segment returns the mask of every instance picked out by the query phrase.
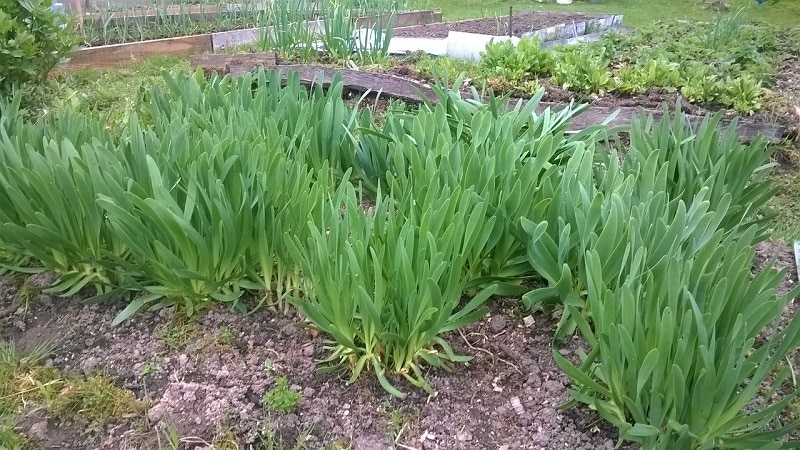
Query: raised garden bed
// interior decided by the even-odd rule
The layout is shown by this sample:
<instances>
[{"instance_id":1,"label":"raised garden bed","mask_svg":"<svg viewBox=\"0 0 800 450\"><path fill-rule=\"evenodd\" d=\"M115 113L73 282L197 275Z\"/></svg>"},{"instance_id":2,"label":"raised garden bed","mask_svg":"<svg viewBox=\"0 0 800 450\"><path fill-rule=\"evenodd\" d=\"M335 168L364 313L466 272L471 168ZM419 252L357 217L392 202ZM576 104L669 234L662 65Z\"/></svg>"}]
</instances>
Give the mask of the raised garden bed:
<instances>
[{"instance_id":1,"label":"raised garden bed","mask_svg":"<svg viewBox=\"0 0 800 450\"><path fill-rule=\"evenodd\" d=\"M82 48L73 53L64 71L70 71L88 68L103 69L157 55L187 56L199 53L206 53L214 51L219 51L230 46L248 44L256 41L261 35L264 29L259 27L245 29L136 42ZM405 25L416 23L428 23L441 20L441 12L429 11L412 11L394 14L393 18L394 24ZM376 21L376 17L363 17L355 19L356 26L368 26ZM308 21L308 27L318 28L322 25L319 20Z\"/></svg>"},{"instance_id":2,"label":"raised garden bed","mask_svg":"<svg viewBox=\"0 0 800 450\"><path fill-rule=\"evenodd\" d=\"M525 34L563 24L569 25L586 22L593 19L600 19L607 16L594 14L572 13L558 13L525 12L511 14L511 33L509 33L509 16L452 22L434 23L410 27L399 28L394 31L394 36L403 37L446 38L451 31L497 36L512 36L521 37Z\"/></svg>"}]
</instances>

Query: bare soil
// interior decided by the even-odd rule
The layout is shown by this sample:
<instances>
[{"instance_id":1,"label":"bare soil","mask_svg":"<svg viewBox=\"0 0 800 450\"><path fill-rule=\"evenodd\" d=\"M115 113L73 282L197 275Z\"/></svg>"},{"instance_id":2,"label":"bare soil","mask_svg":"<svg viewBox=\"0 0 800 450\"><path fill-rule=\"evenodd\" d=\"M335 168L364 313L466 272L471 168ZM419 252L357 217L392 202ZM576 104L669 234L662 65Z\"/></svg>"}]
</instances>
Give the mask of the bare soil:
<instances>
[{"instance_id":1,"label":"bare soil","mask_svg":"<svg viewBox=\"0 0 800 450\"><path fill-rule=\"evenodd\" d=\"M602 15L595 15L576 13L530 12L521 12L511 14L511 29L509 34L509 15L504 15L493 18L489 18L442 23L436 23L411 27L396 28L393 32L393 36L437 38L446 38L449 31L456 31L498 36L506 36L510 35L518 37L525 33L540 30L555 25L579 22L602 17Z\"/></svg>"},{"instance_id":2,"label":"bare soil","mask_svg":"<svg viewBox=\"0 0 800 450\"><path fill-rule=\"evenodd\" d=\"M284 314L265 311L246 316L217 307L187 325L176 325L172 310L142 313L114 329L109 323L124 305L121 301L100 305L83 305L81 296L63 300L38 293L27 310L22 307L0 321L1 338L14 340L24 352L46 341L56 345L56 350L46 363L68 373L105 373L151 405L147 415L105 425L61 421L40 411L18 422L19 429L43 448L86 449L157 448L158 433L171 425L185 439L185 448L203 447L229 429L249 448L257 448L267 429L290 448L304 431L312 430L304 448L316 449L339 443L345 448L368 449L391 448L398 444L417 449L539 449L562 448L591 449L612 448L616 434L594 414L580 407L563 413L556 407L567 399L567 379L555 366L549 354L554 322L550 316L537 315L533 326L525 326L518 300L504 300L493 303L491 313L481 322L446 337L457 352L475 356L472 362L458 366L451 372L428 370L426 377L438 394L433 397L397 379L398 384L408 395L403 401L390 396L368 375L350 385L343 374L317 374L315 361L328 355L324 338L311 332L297 313ZM270 411L262 402L263 394L274 387L276 377L286 375L293 390L303 393L299 405L289 413ZM23 279L18 277L0 277L0 308L13 306Z\"/></svg>"},{"instance_id":3,"label":"bare soil","mask_svg":"<svg viewBox=\"0 0 800 450\"><path fill-rule=\"evenodd\" d=\"M544 313L529 316L516 299L493 301L490 313L481 321L445 337L458 353L475 356L471 362L457 366L452 372L426 368L426 377L438 394L432 397L400 380L394 380L408 396L403 401L387 394L370 375L348 384L344 374L319 374L314 361L328 356L325 338L313 332L297 312L279 313L264 310L247 316L216 307L193 321L179 321L171 309L141 313L114 329L109 323L125 304L119 300L101 305L82 304L83 295L65 299L38 293L29 304L0 319L0 337L15 341L24 352L48 341L57 347L45 364L75 374L105 373L151 406L145 417L134 417L104 425L61 420L40 411L23 416L16 426L42 449L156 449L170 426L183 438L181 448L208 448L221 435L232 432L244 445L238 448L264 448L264 435L272 434L289 449L303 433L311 432L303 448L404 449L612 449L617 434L594 413L580 406L563 412L557 407L567 399L568 381L550 357L555 317ZM757 267L774 258L777 266L789 269L781 289L789 290L798 278L791 249L781 242L769 242L759 245ZM274 387L276 376L287 376L291 388L303 395L295 410L285 413L271 411L262 400L263 394ZM10 275L0 277L0 310L14 309L24 278ZM42 287L53 279L46 274L29 277L27 286ZM570 342L559 351L569 358L581 342ZM787 318L797 312L794 303L787 311Z\"/></svg>"}]
</instances>

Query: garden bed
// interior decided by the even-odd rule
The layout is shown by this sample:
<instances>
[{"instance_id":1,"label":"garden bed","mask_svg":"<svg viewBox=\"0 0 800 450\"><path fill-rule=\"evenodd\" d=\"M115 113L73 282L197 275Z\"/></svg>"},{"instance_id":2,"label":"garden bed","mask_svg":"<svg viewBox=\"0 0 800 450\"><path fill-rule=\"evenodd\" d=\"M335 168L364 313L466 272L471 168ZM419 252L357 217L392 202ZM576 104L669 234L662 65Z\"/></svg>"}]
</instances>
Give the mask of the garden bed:
<instances>
[{"instance_id":1,"label":"garden bed","mask_svg":"<svg viewBox=\"0 0 800 450\"><path fill-rule=\"evenodd\" d=\"M451 31L498 36L509 36L509 17L505 15L492 18L459 21L455 22L443 22L417 26L399 28L394 31L394 36L405 37L446 38ZM512 14L511 25L512 29L510 35L520 37L524 34L563 24L572 24L607 17L603 15L576 13L530 12Z\"/></svg>"},{"instance_id":2,"label":"garden bed","mask_svg":"<svg viewBox=\"0 0 800 450\"><path fill-rule=\"evenodd\" d=\"M71 374L107 372L115 382L149 404L148 425L140 415L96 427L79 420L65 420L34 410L19 423L19 429L42 448L85 449L158 448L159 438L164 444L168 425L182 437L186 449L213 443L223 449L224 439L259 443L267 429L289 449L305 431L311 432L303 448L319 448L372 450L392 447L419 449L541 449L568 448L592 450L613 448L617 434L592 412L580 407L560 412L557 406L567 400L568 379L554 364L549 350L556 320L548 314L528 314L515 299L493 302L492 311L481 321L445 337L458 353L473 355L475 360L448 373L434 368L426 376L438 394L433 398L407 384L401 386L409 395L401 401L386 393L372 377L364 377L352 385L336 374L316 374L314 361L327 356L324 339L313 332L295 312L287 315L263 311L247 317L217 307L192 323L172 316L172 310L139 314L115 329L108 324L125 305L121 301L100 307L81 304L82 294L66 300L35 292L53 280L46 275L36 275L23 282L20 277L0 276L0 311L9 311L0 321L0 335L14 340L22 350L31 350L41 344L54 343L56 349L43 363ZM272 388L277 376L287 376L290 387L303 395L291 413L269 413L260 400L263 393ZM797 277L791 249L782 243L766 242L759 246L757 265L776 257L778 266L789 268L782 289L790 289ZM577 340L560 351L569 358L581 344ZM791 306L784 315L790 317L797 307Z\"/></svg>"},{"instance_id":3,"label":"garden bed","mask_svg":"<svg viewBox=\"0 0 800 450\"><path fill-rule=\"evenodd\" d=\"M260 27L210 33L107 45L85 47L73 52L64 71L92 68L101 69L113 67L122 63L140 60L147 57L159 55L189 56L195 54L222 50L231 46L253 43L261 37L265 29ZM393 23L402 25L430 23L441 19L441 13L433 11L409 11L392 15ZM377 17L360 17L354 19L355 26L372 26ZM309 29L319 30L323 23L318 20L308 21ZM382 21L389 16L381 16Z\"/></svg>"}]
</instances>

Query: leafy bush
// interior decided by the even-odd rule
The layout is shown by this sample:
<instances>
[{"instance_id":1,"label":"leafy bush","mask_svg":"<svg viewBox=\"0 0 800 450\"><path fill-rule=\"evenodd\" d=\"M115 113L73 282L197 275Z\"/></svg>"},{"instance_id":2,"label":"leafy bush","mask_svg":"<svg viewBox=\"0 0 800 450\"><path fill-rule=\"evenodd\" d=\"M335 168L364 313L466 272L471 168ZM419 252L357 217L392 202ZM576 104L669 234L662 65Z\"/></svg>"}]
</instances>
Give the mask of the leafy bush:
<instances>
[{"instance_id":1,"label":"leafy bush","mask_svg":"<svg viewBox=\"0 0 800 450\"><path fill-rule=\"evenodd\" d=\"M337 346L326 362L332 364L331 369L348 368L354 381L363 370L373 370L384 388L400 398L404 395L388 381L385 371L402 375L412 383L432 392L422 375L421 362L447 369L447 363L465 361L469 358L456 355L439 335L477 320L485 312L479 307L493 293L492 289L484 290L459 309L465 285L462 273L467 254L485 244L487 228L493 221L486 221L486 203L475 203L471 190L433 188L424 202L422 215L417 216L412 205L416 198L408 194L399 199L379 197L373 213L368 214L359 206L353 186L344 182L328 203L328 211L322 229L309 222L310 238L305 242L295 238L294 254L313 286L305 299L295 299L295 303L312 322L335 339Z\"/></svg>"},{"instance_id":2,"label":"leafy bush","mask_svg":"<svg viewBox=\"0 0 800 450\"><path fill-rule=\"evenodd\" d=\"M609 286L606 280L619 276L608 270L597 251L591 250L585 263L588 277L587 301L592 312L592 325L581 321L578 326L590 349L577 367L554 350L553 355L560 367L572 378L576 388L571 394L575 400L590 405L604 418L619 428L621 438L641 443L644 448L661 449L686 448L781 448L776 439L791 432L799 423L783 426L774 422L798 394L791 380L792 369L781 362L800 344L800 318L795 317L784 330L774 329L771 340L757 344L756 336L771 322L778 319L793 293L776 297L774 292L784 275L769 268L751 277L754 248L746 243L754 234L747 234L740 240L717 231L692 254L684 254L673 242L671 248L663 245L663 236L634 215L627 226L632 234L626 252L631 255L626 276L619 278L619 284ZM681 229L689 223L687 215L663 216L668 229ZM767 401L756 399L761 394Z\"/></svg>"},{"instance_id":3,"label":"leafy bush","mask_svg":"<svg viewBox=\"0 0 800 450\"><path fill-rule=\"evenodd\" d=\"M725 81L721 98L722 103L731 106L737 111L744 114L751 115L756 111L761 109L762 105L761 85L751 76L743 76L736 79L729 78Z\"/></svg>"},{"instance_id":4,"label":"leafy bush","mask_svg":"<svg viewBox=\"0 0 800 450\"><path fill-rule=\"evenodd\" d=\"M50 9L51 4L50 0L1 0L0 5L0 95L8 95L13 87L32 82L42 81L55 66L70 52L77 42L71 27L62 27L66 22L64 16Z\"/></svg>"},{"instance_id":5,"label":"leafy bush","mask_svg":"<svg viewBox=\"0 0 800 450\"><path fill-rule=\"evenodd\" d=\"M663 58L646 61L644 65L626 66L617 71L616 87L620 92L631 93L644 93L648 88L655 87L664 88L667 90L674 90L684 84L680 71L680 65L677 63L670 62Z\"/></svg>"}]
</instances>

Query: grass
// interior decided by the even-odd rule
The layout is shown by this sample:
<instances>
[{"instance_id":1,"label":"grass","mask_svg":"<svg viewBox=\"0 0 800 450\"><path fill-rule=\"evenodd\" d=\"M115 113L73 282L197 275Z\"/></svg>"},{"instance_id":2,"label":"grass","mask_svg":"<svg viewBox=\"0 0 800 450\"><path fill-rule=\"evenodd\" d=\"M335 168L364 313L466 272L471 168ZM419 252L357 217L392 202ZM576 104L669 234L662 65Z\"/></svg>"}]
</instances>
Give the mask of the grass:
<instances>
[{"instance_id":1,"label":"grass","mask_svg":"<svg viewBox=\"0 0 800 450\"><path fill-rule=\"evenodd\" d=\"M796 239L800 239L800 204L800 172L796 168L791 170L780 170L773 173L771 177L774 183L780 187L780 191L773 197L768 205L769 209L778 215L774 221L774 225L773 238L791 242Z\"/></svg>"},{"instance_id":2,"label":"grass","mask_svg":"<svg viewBox=\"0 0 800 450\"><path fill-rule=\"evenodd\" d=\"M44 88L53 94L38 102L38 106L47 111L54 108L67 107L83 110L88 110L106 116L110 125L119 123L127 117L127 113L131 108L143 89L148 89L155 84L163 86L164 80L162 75L165 70L189 70L188 58L165 56L157 56L108 70L83 70L72 73L59 75L51 79Z\"/></svg>"},{"instance_id":3,"label":"grass","mask_svg":"<svg viewBox=\"0 0 800 450\"><path fill-rule=\"evenodd\" d=\"M479 17L495 17L495 15L507 15L510 7L517 11L550 11L624 14L625 25L638 26L648 24L656 20L665 19L708 20L714 18L718 13L709 7L711 2L699 0L604 0L599 4L593 4L583 0L575 0L571 5L561 5L549 0L541 2L534 1L504 0L424 0L414 6L421 8L441 9L446 20L458 20ZM759 7L755 0L726 0L732 11L743 7L748 8L748 18L774 25L784 27L796 26L800 18L800 2L793 0L769 0Z\"/></svg>"},{"instance_id":4,"label":"grass","mask_svg":"<svg viewBox=\"0 0 800 450\"><path fill-rule=\"evenodd\" d=\"M143 402L139 401L131 391L117 387L107 374L94 374L87 377L65 374L54 368L42 366L41 361L53 351L49 345L42 345L25 354L19 351L13 343L0 340L0 449L18 449L33 448L28 440L14 429L14 425L23 411L43 409L48 413L64 420L80 419L95 423L104 424L120 418L144 414L147 407Z\"/></svg>"},{"instance_id":5,"label":"grass","mask_svg":"<svg viewBox=\"0 0 800 450\"><path fill-rule=\"evenodd\" d=\"M165 347L169 349L181 351L191 342L197 339L199 331L197 321L188 318L182 314L175 314L167 325L156 333L156 337L163 343Z\"/></svg>"}]
</instances>

